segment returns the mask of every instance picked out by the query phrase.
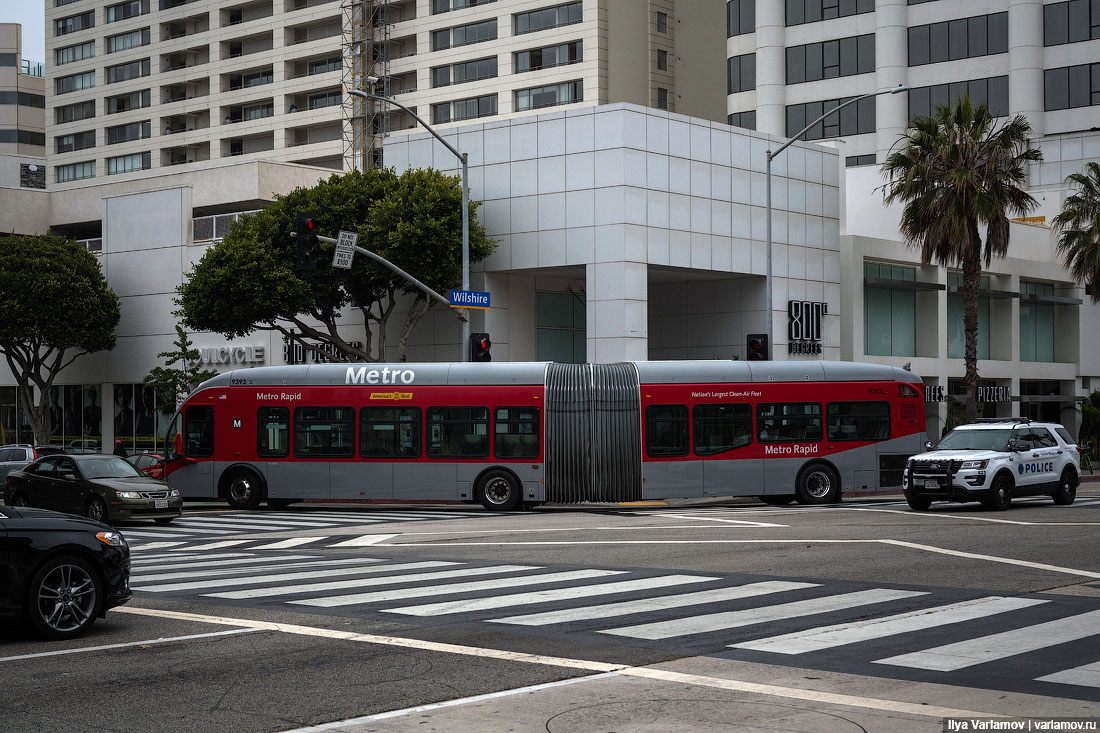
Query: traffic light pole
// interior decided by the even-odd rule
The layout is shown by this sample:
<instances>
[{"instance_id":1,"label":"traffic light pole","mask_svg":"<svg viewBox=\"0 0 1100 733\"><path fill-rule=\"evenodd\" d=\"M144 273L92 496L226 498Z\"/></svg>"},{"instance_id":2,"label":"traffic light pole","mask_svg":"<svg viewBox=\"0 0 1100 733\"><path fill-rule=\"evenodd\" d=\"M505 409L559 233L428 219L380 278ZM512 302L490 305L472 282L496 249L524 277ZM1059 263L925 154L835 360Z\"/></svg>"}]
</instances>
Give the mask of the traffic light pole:
<instances>
[{"instance_id":1,"label":"traffic light pole","mask_svg":"<svg viewBox=\"0 0 1100 733\"><path fill-rule=\"evenodd\" d=\"M393 271L421 290L429 296L446 305L450 306L450 301L396 265L390 262L381 256L371 251L356 245L353 249ZM469 331L469 321L466 307L457 309L459 318L463 321L465 331ZM336 244L339 240L329 237L318 235L317 239L326 243Z\"/></svg>"}]
</instances>

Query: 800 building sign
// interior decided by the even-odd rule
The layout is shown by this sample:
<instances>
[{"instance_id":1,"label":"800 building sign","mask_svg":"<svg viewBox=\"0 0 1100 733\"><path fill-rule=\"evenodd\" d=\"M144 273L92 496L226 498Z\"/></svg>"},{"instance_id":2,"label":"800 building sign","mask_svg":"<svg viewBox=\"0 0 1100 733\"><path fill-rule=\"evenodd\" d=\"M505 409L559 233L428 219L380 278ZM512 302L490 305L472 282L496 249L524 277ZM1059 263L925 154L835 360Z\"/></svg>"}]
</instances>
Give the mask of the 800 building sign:
<instances>
[{"instance_id":1,"label":"800 building sign","mask_svg":"<svg viewBox=\"0 0 1100 733\"><path fill-rule=\"evenodd\" d=\"M823 302L791 300L788 303L788 352L792 354L822 354L822 318L827 312L827 303Z\"/></svg>"}]
</instances>

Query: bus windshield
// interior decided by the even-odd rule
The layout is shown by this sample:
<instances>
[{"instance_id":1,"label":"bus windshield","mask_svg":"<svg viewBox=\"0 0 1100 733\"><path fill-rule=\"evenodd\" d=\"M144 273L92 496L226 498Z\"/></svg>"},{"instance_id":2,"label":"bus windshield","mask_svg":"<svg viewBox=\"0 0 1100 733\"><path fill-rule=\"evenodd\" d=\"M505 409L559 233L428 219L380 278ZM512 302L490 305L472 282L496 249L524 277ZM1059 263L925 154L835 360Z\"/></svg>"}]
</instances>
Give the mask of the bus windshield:
<instances>
[{"instance_id":1,"label":"bus windshield","mask_svg":"<svg viewBox=\"0 0 1100 733\"><path fill-rule=\"evenodd\" d=\"M980 430L969 429L965 430L954 430L944 436L934 448L934 450L978 450L1005 451L1012 432L1010 429Z\"/></svg>"}]
</instances>

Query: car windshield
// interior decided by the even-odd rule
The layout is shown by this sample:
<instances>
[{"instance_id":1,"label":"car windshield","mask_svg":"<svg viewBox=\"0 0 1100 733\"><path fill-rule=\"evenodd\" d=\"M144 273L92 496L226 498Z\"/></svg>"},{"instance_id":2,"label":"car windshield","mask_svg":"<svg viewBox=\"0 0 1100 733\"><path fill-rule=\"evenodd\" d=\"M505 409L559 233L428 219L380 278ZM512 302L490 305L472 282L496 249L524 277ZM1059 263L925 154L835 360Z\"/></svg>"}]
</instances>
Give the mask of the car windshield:
<instances>
[{"instance_id":1,"label":"car windshield","mask_svg":"<svg viewBox=\"0 0 1100 733\"><path fill-rule=\"evenodd\" d=\"M934 450L980 450L1005 451L1012 432L1011 428L1001 429L979 430L970 429L964 430L954 430L944 436L934 448Z\"/></svg>"},{"instance_id":2,"label":"car windshield","mask_svg":"<svg viewBox=\"0 0 1100 733\"><path fill-rule=\"evenodd\" d=\"M79 461L81 469L87 479L145 477L131 463L120 457L111 456Z\"/></svg>"}]
</instances>

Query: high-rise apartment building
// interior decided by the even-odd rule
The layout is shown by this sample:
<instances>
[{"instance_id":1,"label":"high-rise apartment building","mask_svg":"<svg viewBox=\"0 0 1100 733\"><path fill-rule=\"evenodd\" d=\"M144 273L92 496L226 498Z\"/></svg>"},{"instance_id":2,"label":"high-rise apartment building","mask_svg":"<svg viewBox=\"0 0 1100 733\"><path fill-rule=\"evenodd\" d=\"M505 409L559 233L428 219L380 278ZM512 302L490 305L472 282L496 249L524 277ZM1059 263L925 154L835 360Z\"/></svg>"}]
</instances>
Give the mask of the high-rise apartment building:
<instances>
[{"instance_id":1,"label":"high-rise apartment building","mask_svg":"<svg viewBox=\"0 0 1100 733\"><path fill-rule=\"evenodd\" d=\"M45 177L44 72L42 63L22 58L22 27L18 24L0 22L0 233L36 234L44 232L48 201L45 191Z\"/></svg>"}]
</instances>

